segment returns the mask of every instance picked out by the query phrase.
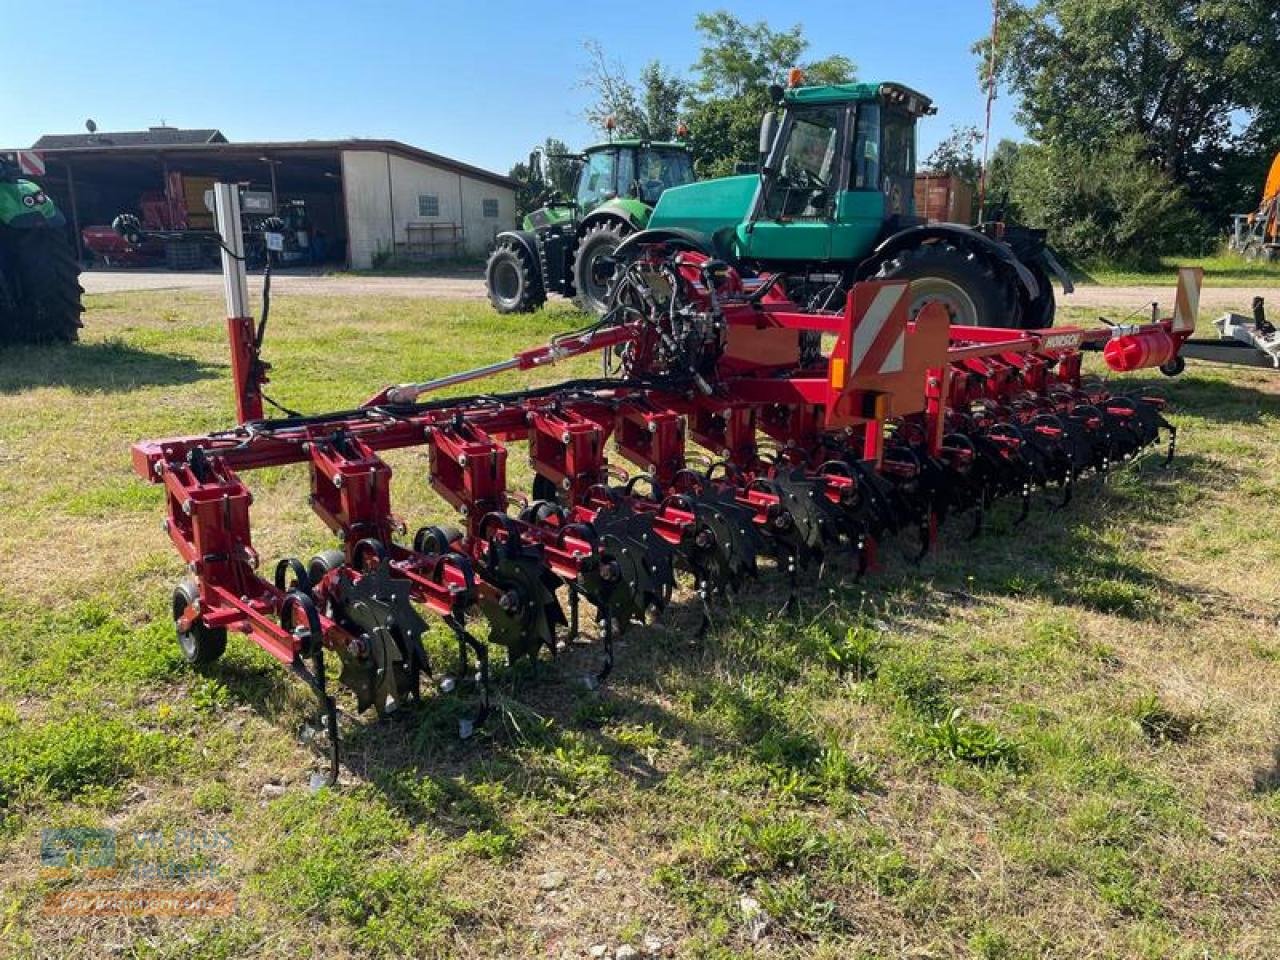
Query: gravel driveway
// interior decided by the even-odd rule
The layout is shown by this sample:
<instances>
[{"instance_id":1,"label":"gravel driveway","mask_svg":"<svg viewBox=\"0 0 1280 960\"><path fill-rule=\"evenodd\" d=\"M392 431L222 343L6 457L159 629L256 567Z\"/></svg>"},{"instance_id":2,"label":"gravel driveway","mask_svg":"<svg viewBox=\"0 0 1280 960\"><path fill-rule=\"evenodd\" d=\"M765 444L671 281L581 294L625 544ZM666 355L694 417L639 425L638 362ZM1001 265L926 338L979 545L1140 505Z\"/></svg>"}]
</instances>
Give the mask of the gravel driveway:
<instances>
[{"instance_id":1,"label":"gravel driveway","mask_svg":"<svg viewBox=\"0 0 1280 960\"><path fill-rule=\"evenodd\" d=\"M456 299L483 299L485 295L482 272L475 270L432 276L410 277L383 277L302 273L280 273L273 276L273 292L315 295L370 295L408 297L434 297ZM95 270L82 273L81 281L88 294L142 290L188 289L221 292L222 275L212 272L182 272L127 270ZM1059 295L1059 305L1130 311L1140 310L1157 300L1167 309L1172 308L1173 286L1135 286L1121 287L1081 286L1070 296ZM1201 292L1201 309L1215 314L1228 309L1247 314L1253 295L1260 293L1280 304L1280 288L1210 287ZM260 277L251 276L251 287L255 293L260 287Z\"/></svg>"}]
</instances>

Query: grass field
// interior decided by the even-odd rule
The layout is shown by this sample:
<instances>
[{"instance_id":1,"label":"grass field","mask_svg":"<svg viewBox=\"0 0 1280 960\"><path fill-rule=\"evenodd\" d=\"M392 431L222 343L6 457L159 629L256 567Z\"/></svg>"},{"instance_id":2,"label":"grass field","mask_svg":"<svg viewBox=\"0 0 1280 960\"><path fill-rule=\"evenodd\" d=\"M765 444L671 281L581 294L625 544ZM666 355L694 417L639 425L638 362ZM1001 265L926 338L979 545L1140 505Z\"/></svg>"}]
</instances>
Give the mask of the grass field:
<instances>
[{"instance_id":1,"label":"grass field","mask_svg":"<svg viewBox=\"0 0 1280 960\"><path fill-rule=\"evenodd\" d=\"M1104 265L1083 268L1080 282L1095 283L1105 286L1170 285L1176 283L1178 266L1200 266L1205 270L1204 280L1205 286L1221 286L1280 287L1280 263L1251 262L1230 253L1206 257L1167 257L1162 259L1159 268L1143 271Z\"/></svg>"},{"instance_id":2,"label":"grass field","mask_svg":"<svg viewBox=\"0 0 1280 960\"><path fill-rule=\"evenodd\" d=\"M611 683L592 693L579 680L599 663L596 649L573 649L532 675L500 673L501 715L465 744L454 733L469 699L441 694L399 721L344 718L348 765L338 789L308 790L316 758L297 736L311 703L273 660L233 635L224 660L196 671L181 663L166 608L181 567L159 528L161 496L130 473L132 440L219 428L232 420L220 301L210 295L160 292L90 298L82 345L0 351L0 855L0 955L25 958L584 957L636 952L684 957L1274 957L1280 930L1280 581L1276 560L1280 510L1280 381L1262 371L1193 367L1180 381L1137 380L1170 396L1183 450L1172 471L1150 463L1088 488L1061 514L1043 500L1020 528L1006 505L974 543L952 528L938 553L915 567L889 546L884 571L858 585L838 563L804 590L799 620L782 619L775 575L743 594L700 643L689 636L697 613L679 603L661 624L627 635ZM268 344L273 396L304 411L352 405L384 384L487 362L579 319L564 308L501 323L480 303L290 297L276 302ZM76 917L45 913L45 897L73 890L230 890L237 899L232 918ZM266 562L330 545L306 505L306 474L292 468L253 473L256 543ZM41 865L41 832L55 827L115 830L115 873ZM395 453L395 505L412 527L446 517L426 489L421 452Z\"/></svg>"}]
</instances>

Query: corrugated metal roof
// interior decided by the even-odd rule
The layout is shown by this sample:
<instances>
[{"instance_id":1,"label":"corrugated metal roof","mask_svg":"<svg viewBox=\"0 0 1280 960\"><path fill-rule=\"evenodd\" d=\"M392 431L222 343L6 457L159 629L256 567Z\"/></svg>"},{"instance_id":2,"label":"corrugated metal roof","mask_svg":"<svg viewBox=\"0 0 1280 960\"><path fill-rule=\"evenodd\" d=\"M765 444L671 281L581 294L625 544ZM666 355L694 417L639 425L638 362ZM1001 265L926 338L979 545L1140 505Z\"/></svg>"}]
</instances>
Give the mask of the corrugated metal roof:
<instances>
[{"instance_id":1,"label":"corrugated metal roof","mask_svg":"<svg viewBox=\"0 0 1280 960\"><path fill-rule=\"evenodd\" d=\"M219 144L227 142L227 138L217 129L185 129L170 127L154 127L144 131L90 132L71 134L49 134L42 136L31 146L33 150L111 146L141 146Z\"/></svg>"}]
</instances>

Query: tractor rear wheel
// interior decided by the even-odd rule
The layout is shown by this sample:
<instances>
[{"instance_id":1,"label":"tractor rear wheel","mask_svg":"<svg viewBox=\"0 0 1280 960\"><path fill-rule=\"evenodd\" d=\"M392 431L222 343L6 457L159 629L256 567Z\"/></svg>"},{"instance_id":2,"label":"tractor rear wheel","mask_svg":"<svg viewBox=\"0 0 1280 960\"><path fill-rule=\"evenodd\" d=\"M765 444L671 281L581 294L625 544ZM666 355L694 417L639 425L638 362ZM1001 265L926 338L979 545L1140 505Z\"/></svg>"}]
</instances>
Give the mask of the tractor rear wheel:
<instances>
[{"instance_id":1,"label":"tractor rear wheel","mask_svg":"<svg viewBox=\"0 0 1280 960\"><path fill-rule=\"evenodd\" d=\"M501 314L534 312L546 302L546 295L534 259L523 246L510 240L504 240L499 242L486 263L485 274L486 291L491 304Z\"/></svg>"},{"instance_id":2,"label":"tractor rear wheel","mask_svg":"<svg viewBox=\"0 0 1280 960\"><path fill-rule=\"evenodd\" d=\"M608 284L594 278L594 264L602 257L610 256L628 235L634 231L621 222L612 220L593 225L581 237L578 244L573 267L574 284L577 291L576 301L582 310L600 315L606 313Z\"/></svg>"},{"instance_id":3,"label":"tractor rear wheel","mask_svg":"<svg viewBox=\"0 0 1280 960\"><path fill-rule=\"evenodd\" d=\"M72 250L61 230L52 228L33 228L22 230L7 230L0 234L0 267L5 275L0 286L7 294L0 309L0 342L77 341L83 309L81 298L83 290L78 281L80 270Z\"/></svg>"},{"instance_id":4,"label":"tractor rear wheel","mask_svg":"<svg viewBox=\"0 0 1280 960\"><path fill-rule=\"evenodd\" d=\"M946 307L954 324L975 326L1020 327L1016 291L1006 290L1001 278L984 259L950 244L934 243L903 251L882 265L874 279L909 280L912 284L910 314L914 318L927 303L940 302Z\"/></svg>"}]
</instances>

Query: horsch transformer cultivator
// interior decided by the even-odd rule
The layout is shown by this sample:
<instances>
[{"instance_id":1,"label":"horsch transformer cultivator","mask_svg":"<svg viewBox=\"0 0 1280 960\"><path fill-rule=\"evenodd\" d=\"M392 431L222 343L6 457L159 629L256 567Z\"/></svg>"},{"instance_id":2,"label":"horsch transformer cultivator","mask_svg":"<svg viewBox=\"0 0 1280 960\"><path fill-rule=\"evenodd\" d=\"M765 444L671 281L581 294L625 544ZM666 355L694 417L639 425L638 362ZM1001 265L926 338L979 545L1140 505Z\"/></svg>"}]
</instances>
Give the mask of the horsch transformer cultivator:
<instances>
[{"instance_id":1,"label":"horsch transformer cultivator","mask_svg":"<svg viewBox=\"0 0 1280 960\"><path fill-rule=\"evenodd\" d=\"M326 721L331 778L338 772L338 715L327 665L335 656L358 708L382 714L420 696L427 618L438 617L457 638L464 676L475 658L477 715L462 724L465 737L488 709L489 646L504 647L510 659L536 658L578 632L588 604L607 675L615 637L665 607L684 573L702 610L769 565L789 579L794 600L800 571L843 554L857 574L875 565L878 548L898 532L923 556L943 519L964 513L974 535L994 500L1011 497L1025 516L1037 488L1064 504L1082 474L1107 472L1165 438L1172 458L1174 431L1154 399L1114 394L1081 377L1082 350L1096 348L1116 371L1171 365L1194 324L1195 306L1183 295L1173 317L1134 327L1031 330L952 325L945 307L929 303L912 318L907 282L856 283L839 313L805 312L788 298L785 277L767 274L747 280L723 262L656 241L613 263L610 308L600 320L497 364L429 382L388 387L358 408L320 415L263 419L261 337L244 308L242 272L229 320L240 425L211 435L138 442L132 454L136 472L167 490L165 529L190 571L173 593L173 615L184 654L195 663L220 656L229 630L243 632L313 688ZM265 574L253 545L246 471L284 464L310 465L310 505L337 538L337 547L309 560L281 559ZM429 453L429 483L459 513L458 527L425 526L409 538L389 499L391 470L378 453L417 445ZM605 356L605 375L510 393L433 399L431 391L509 370L533 370L592 351ZM537 477L531 500L507 487L508 446L523 441Z\"/></svg>"}]
</instances>

